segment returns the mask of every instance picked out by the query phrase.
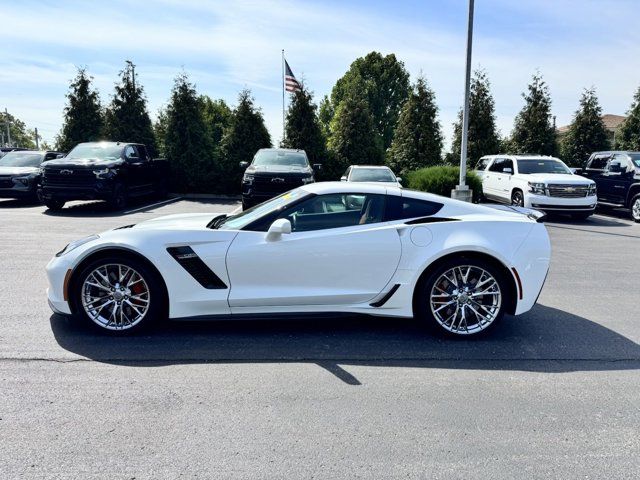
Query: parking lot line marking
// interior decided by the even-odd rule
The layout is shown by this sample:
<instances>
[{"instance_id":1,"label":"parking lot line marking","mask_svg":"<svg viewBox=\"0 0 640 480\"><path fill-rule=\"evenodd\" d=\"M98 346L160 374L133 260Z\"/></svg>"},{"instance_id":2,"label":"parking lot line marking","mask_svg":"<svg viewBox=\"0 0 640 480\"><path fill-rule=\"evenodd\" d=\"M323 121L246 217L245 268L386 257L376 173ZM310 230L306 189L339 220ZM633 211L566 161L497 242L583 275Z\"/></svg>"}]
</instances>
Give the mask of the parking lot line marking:
<instances>
[{"instance_id":1,"label":"parking lot line marking","mask_svg":"<svg viewBox=\"0 0 640 480\"><path fill-rule=\"evenodd\" d=\"M148 205L146 205L135 209L129 210L124 212L124 214L128 214L137 212L143 210L159 206L166 204L175 202L182 199L182 197L177 197L158 202L154 204Z\"/></svg>"},{"instance_id":2,"label":"parking lot line marking","mask_svg":"<svg viewBox=\"0 0 640 480\"><path fill-rule=\"evenodd\" d=\"M230 215L234 215L241 212L243 207L239 206L231 212Z\"/></svg>"}]
</instances>

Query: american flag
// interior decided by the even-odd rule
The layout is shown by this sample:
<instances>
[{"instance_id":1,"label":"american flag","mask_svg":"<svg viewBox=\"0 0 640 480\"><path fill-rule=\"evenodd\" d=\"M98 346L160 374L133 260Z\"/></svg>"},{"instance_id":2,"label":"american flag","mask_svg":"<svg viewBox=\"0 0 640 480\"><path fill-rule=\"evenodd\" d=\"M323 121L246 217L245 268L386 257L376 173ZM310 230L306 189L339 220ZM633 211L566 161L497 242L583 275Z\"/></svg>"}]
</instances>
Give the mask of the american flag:
<instances>
[{"instance_id":1,"label":"american flag","mask_svg":"<svg viewBox=\"0 0 640 480\"><path fill-rule=\"evenodd\" d=\"M285 86L287 92L294 92L302 90L300 83L297 81L286 60L285 61Z\"/></svg>"}]
</instances>

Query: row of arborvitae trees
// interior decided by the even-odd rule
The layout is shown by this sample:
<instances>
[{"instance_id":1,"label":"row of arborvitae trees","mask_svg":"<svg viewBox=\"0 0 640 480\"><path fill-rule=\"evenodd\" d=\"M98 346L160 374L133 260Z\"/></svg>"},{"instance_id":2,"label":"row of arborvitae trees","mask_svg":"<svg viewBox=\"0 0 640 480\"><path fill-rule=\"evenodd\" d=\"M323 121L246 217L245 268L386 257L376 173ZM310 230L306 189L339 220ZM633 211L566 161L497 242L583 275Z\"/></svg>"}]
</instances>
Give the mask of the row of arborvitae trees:
<instances>
[{"instance_id":1,"label":"row of arborvitae trees","mask_svg":"<svg viewBox=\"0 0 640 480\"><path fill-rule=\"evenodd\" d=\"M462 124L462 110L455 125L451 152L443 156L443 139L435 95L424 76L419 76L412 86L403 63L392 54L384 56L376 51L355 60L318 107L306 86L290 96L282 147L305 149L312 163L323 163L320 179L337 179L350 164L387 164L401 177L420 168L459 162ZM241 91L235 109L220 101L198 93L186 74L176 77L168 104L159 112L155 124L150 122L143 88L138 81L131 63L127 62L109 105L102 109L98 93L91 87L91 78L82 68L71 84L65 114L65 122L57 143L60 150L68 150L80 142L107 138L114 140L143 142L171 161L173 186L177 191L238 193L242 172L238 165L241 160L249 161L258 149L272 145L260 108L256 107L249 91ZM560 156L570 165L579 165L593 151L611 148L600 116L602 112L593 88L584 91L569 131L559 143L553 121L549 89L540 74L535 74L523 95L524 105L516 117L510 137L501 138L496 126L495 105L486 71L474 71L471 85L468 158L472 166L483 155L499 153L534 153ZM640 88L618 136L615 148L640 150Z\"/></svg>"},{"instance_id":2,"label":"row of arborvitae trees","mask_svg":"<svg viewBox=\"0 0 640 480\"><path fill-rule=\"evenodd\" d=\"M137 142L146 144L154 155L166 157L170 161L172 188L180 192L236 193L239 189L241 173L239 161L250 160L258 149L271 146L271 141L261 111L256 107L249 91L245 90L240 93L236 108L232 109L222 100L214 100L205 95L198 95L194 85L184 73L176 77L168 104L159 111L156 123L152 124L148 113L144 91L134 71L134 65L127 61L109 105L105 109L101 106L99 94L91 85L92 79L84 69L80 69L67 94L67 105L64 112L65 121L61 132L56 141L58 150L67 151L80 142L103 140Z\"/></svg>"}]
</instances>

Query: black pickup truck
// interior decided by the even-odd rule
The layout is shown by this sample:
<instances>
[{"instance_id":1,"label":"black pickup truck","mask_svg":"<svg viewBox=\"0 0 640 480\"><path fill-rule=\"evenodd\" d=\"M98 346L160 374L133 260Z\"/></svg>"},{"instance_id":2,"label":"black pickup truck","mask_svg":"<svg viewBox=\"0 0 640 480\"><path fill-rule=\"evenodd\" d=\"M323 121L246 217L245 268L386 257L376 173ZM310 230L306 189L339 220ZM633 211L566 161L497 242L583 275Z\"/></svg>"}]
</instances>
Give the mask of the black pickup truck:
<instances>
[{"instance_id":1,"label":"black pickup truck","mask_svg":"<svg viewBox=\"0 0 640 480\"><path fill-rule=\"evenodd\" d=\"M124 209L128 198L151 194L166 195L168 164L165 159L151 159L144 144L113 142L91 142L79 144L63 158L46 162L42 168L41 186L39 192L41 198L50 210L60 210L66 201L99 199L108 201L114 209Z\"/></svg>"},{"instance_id":2,"label":"black pickup truck","mask_svg":"<svg viewBox=\"0 0 640 480\"><path fill-rule=\"evenodd\" d=\"M620 151L611 151L607 152L593 152L587 161L584 169L577 173L595 181L597 186L598 205L606 207L621 207L629 209L632 219L636 222L640 222L640 152Z\"/></svg>"}]
</instances>

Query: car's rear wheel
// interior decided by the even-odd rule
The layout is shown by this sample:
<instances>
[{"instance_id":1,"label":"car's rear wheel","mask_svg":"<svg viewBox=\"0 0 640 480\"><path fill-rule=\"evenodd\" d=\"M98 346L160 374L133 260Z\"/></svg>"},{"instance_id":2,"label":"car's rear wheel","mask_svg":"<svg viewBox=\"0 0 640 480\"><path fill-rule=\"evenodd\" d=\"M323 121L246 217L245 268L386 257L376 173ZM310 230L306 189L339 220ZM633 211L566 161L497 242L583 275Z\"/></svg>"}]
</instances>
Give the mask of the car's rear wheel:
<instances>
[{"instance_id":1,"label":"car's rear wheel","mask_svg":"<svg viewBox=\"0 0 640 480\"><path fill-rule=\"evenodd\" d=\"M81 271L73 285L73 299L76 311L88 321L90 325L102 331L114 334L128 334L144 329L154 321L163 317L164 293L158 274L143 263L134 259L113 257L99 259L89 264Z\"/></svg>"},{"instance_id":2,"label":"car's rear wheel","mask_svg":"<svg viewBox=\"0 0 640 480\"><path fill-rule=\"evenodd\" d=\"M511 204L515 206L522 207L524 206L524 197L522 191L518 190L514 190L512 193L511 200Z\"/></svg>"},{"instance_id":3,"label":"car's rear wheel","mask_svg":"<svg viewBox=\"0 0 640 480\"><path fill-rule=\"evenodd\" d=\"M61 210L64 206L65 205L65 201L60 200L56 199L46 199L44 203L48 209L53 211L57 211Z\"/></svg>"},{"instance_id":4,"label":"car's rear wheel","mask_svg":"<svg viewBox=\"0 0 640 480\"><path fill-rule=\"evenodd\" d=\"M478 259L467 259L461 258L445 262L432 272L421 284L415 304L416 314L434 330L452 336L470 336L485 332L494 326L503 316L508 293L507 282L502 272L492 264Z\"/></svg>"},{"instance_id":5,"label":"car's rear wheel","mask_svg":"<svg viewBox=\"0 0 640 480\"><path fill-rule=\"evenodd\" d=\"M635 196L632 200L630 204L630 209L631 217L635 222L640 223L640 194Z\"/></svg>"}]
</instances>

